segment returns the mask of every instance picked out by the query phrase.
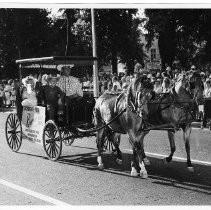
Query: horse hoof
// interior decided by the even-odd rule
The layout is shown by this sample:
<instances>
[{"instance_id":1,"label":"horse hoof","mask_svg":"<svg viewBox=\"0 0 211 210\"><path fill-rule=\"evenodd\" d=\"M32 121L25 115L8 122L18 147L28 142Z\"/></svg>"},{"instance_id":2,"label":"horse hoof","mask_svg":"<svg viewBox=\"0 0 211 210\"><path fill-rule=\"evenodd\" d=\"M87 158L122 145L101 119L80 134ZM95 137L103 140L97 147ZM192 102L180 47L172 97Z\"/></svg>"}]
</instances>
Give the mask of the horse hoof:
<instances>
[{"instance_id":1,"label":"horse hoof","mask_svg":"<svg viewBox=\"0 0 211 210\"><path fill-rule=\"evenodd\" d=\"M138 176L137 170L134 168L132 168L131 172L131 176L136 177Z\"/></svg>"},{"instance_id":2,"label":"horse hoof","mask_svg":"<svg viewBox=\"0 0 211 210\"><path fill-rule=\"evenodd\" d=\"M186 168L188 169L188 171L193 173L194 172L194 168L191 166Z\"/></svg>"},{"instance_id":3,"label":"horse hoof","mask_svg":"<svg viewBox=\"0 0 211 210\"><path fill-rule=\"evenodd\" d=\"M150 166L150 162L148 158L146 156L143 160L144 164L148 166L149 164Z\"/></svg>"},{"instance_id":4,"label":"horse hoof","mask_svg":"<svg viewBox=\"0 0 211 210\"><path fill-rule=\"evenodd\" d=\"M122 160L117 158L116 160L117 164L122 165Z\"/></svg>"},{"instance_id":5,"label":"horse hoof","mask_svg":"<svg viewBox=\"0 0 211 210\"><path fill-rule=\"evenodd\" d=\"M103 170L104 169L104 165L102 164L98 164L98 168L99 170Z\"/></svg>"},{"instance_id":6,"label":"horse hoof","mask_svg":"<svg viewBox=\"0 0 211 210\"><path fill-rule=\"evenodd\" d=\"M140 171L140 177L145 179L148 178L148 174L147 171Z\"/></svg>"}]
</instances>

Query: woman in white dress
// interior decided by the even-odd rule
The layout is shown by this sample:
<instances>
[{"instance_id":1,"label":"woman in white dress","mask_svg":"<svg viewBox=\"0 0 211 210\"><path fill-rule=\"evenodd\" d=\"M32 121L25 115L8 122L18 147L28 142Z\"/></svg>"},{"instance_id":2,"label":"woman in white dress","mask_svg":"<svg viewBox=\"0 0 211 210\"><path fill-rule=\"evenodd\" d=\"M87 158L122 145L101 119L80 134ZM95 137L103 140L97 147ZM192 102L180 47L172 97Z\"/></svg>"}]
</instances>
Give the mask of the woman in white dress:
<instances>
[{"instance_id":1,"label":"woman in white dress","mask_svg":"<svg viewBox=\"0 0 211 210\"><path fill-rule=\"evenodd\" d=\"M30 76L27 77L22 80L23 86L24 84L23 94L22 92L22 97L23 101L22 102L22 106L37 106L37 99L35 89L35 84L36 82L34 78Z\"/></svg>"}]
</instances>

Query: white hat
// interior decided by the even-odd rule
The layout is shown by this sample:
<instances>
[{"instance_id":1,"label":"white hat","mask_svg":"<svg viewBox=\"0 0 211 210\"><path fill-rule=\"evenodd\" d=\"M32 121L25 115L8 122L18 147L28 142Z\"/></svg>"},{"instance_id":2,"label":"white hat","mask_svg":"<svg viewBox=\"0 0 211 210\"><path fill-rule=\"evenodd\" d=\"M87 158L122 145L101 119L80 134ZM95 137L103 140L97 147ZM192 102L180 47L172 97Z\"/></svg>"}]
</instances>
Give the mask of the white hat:
<instances>
[{"instance_id":1,"label":"white hat","mask_svg":"<svg viewBox=\"0 0 211 210\"><path fill-rule=\"evenodd\" d=\"M28 82L31 81L33 81L34 85L36 83L36 79L35 78L31 76L28 76L22 79L23 86L24 85L26 87Z\"/></svg>"}]
</instances>

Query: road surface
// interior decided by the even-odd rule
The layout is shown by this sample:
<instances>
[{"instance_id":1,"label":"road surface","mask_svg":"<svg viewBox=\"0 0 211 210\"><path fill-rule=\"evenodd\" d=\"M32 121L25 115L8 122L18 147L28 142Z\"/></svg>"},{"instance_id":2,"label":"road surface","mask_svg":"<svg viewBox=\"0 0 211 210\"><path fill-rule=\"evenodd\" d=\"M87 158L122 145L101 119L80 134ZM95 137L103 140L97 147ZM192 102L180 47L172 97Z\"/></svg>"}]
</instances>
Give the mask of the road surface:
<instances>
[{"instance_id":1,"label":"road surface","mask_svg":"<svg viewBox=\"0 0 211 210\"><path fill-rule=\"evenodd\" d=\"M97 164L96 160L97 154L95 138L85 138L76 140L71 146L63 146L62 158L58 162L53 162L48 160L41 145L31 143L24 140L19 152L15 153L11 151L6 142L4 131L5 121L9 112L0 112L0 146L1 150L0 155L0 205L41 205L45 206L64 205L130 205L134 206L169 205L211 205L211 198L211 131L207 130L193 129L191 136L191 156L195 170L195 172L191 173L187 171L185 162L186 154L181 132L176 133L176 144L177 150L173 162L168 165L164 165L162 159L169 154L170 150L166 132L160 131L153 131L145 138L145 149L152 164L147 167L149 179L135 178L130 176L130 172L131 148L128 142L126 135L122 136L120 147L123 153L123 164L121 167L114 162L115 156L108 152L104 156L105 169L102 171L97 170Z\"/></svg>"}]
</instances>

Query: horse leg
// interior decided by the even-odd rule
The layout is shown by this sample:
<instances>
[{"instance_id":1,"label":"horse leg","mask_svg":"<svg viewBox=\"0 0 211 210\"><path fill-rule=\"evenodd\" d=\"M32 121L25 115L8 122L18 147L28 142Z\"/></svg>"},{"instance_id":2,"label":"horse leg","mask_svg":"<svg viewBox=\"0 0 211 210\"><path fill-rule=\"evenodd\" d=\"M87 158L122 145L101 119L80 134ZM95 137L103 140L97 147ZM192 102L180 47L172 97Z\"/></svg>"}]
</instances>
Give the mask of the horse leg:
<instances>
[{"instance_id":1,"label":"horse leg","mask_svg":"<svg viewBox=\"0 0 211 210\"><path fill-rule=\"evenodd\" d=\"M137 177L138 175L138 171L137 173L138 167L137 158L137 154L135 148L133 148L133 151L131 165L131 176Z\"/></svg>"},{"instance_id":2,"label":"horse leg","mask_svg":"<svg viewBox=\"0 0 211 210\"><path fill-rule=\"evenodd\" d=\"M140 172L140 176L143 178L148 178L148 174L146 169L145 166L143 159L143 151L144 153L143 144L143 139L145 135L143 135L140 142L138 142L137 149L137 154L139 162Z\"/></svg>"},{"instance_id":3,"label":"horse leg","mask_svg":"<svg viewBox=\"0 0 211 210\"><path fill-rule=\"evenodd\" d=\"M147 157L144 150L144 146L141 151L142 151L142 156L144 164L145 165L150 165L150 161ZM148 131L147 131L143 133L144 135L144 136L150 132Z\"/></svg>"},{"instance_id":4,"label":"horse leg","mask_svg":"<svg viewBox=\"0 0 211 210\"><path fill-rule=\"evenodd\" d=\"M170 145L171 151L170 155L164 159L164 163L170 163L172 160L173 155L176 150L175 141L175 132L173 131L168 131L168 137Z\"/></svg>"},{"instance_id":5,"label":"horse leg","mask_svg":"<svg viewBox=\"0 0 211 210\"><path fill-rule=\"evenodd\" d=\"M190 172L194 172L194 169L191 162L190 155L190 142L189 144L190 138L191 128L190 126L186 126L183 130L183 139L185 143L185 147L187 155L187 167Z\"/></svg>"},{"instance_id":6,"label":"horse leg","mask_svg":"<svg viewBox=\"0 0 211 210\"><path fill-rule=\"evenodd\" d=\"M136 141L133 141L133 153L131 167L131 176L136 176L138 175L137 170L138 167L136 166L139 165L140 169L140 176L143 178L147 178L148 176L143 160L144 149L143 145L143 141L144 137L146 134L146 132L142 132L136 139ZM138 156L138 162L139 162L137 165L137 158Z\"/></svg>"},{"instance_id":7,"label":"horse leg","mask_svg":"<svg viewBox=\"0 0 211 210\"><path fill-rule=\"evenodd\" d=\"M104 133L105 133L103 128L102 130L101 128L101 130L97 132L97 136L96 140L97 144L98 154L97 160L98 164L98 167L101 171L104 167L102 160L103 147L104 143L104 136L105 138Z\"/></svg>"},{"instance_id":8,"label":"horse leg","mask_svg":"<svg viewBox=\"0 0 211 210\"><path fill-rule=\"evenodd\" d=\"M122 163L122 153L119 147L121 135L116 133L114 133L113 136L114 136L113 139L113 143L115 147L115 149L117 153L117 156L116 161L120 166Z\"/></svg>"}]
</instances>

